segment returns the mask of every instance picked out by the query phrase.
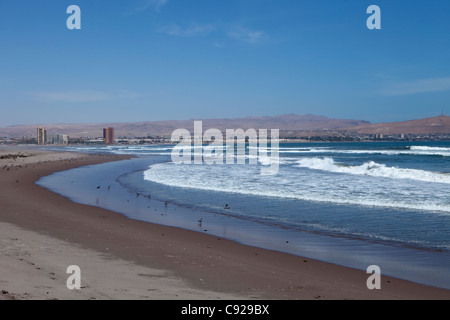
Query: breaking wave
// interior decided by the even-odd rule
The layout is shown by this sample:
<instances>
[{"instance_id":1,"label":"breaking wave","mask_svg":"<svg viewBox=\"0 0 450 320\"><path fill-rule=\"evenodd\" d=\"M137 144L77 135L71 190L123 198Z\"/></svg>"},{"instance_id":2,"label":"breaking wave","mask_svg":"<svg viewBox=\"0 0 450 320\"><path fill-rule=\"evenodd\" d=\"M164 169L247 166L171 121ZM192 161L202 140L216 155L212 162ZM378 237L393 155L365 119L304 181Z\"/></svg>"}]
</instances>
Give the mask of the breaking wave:
<instances>
[{"instance_id":1,"label":"breaking wave","mask_svg":"<svg viewBox=\"0 0 450 320\"><path fill-rule=\"evenodd\" d=\"M388 207L450 212L450 205L447 200L442 201L447 188L439 188L437 184L411 189L411 183L406 180L400 180L395 184L390 183L384 179L371 180L360 174L355 176L355 179L350 179L343 175L316 174L306 170L296 172L292 170L275 176L266 177L260 176L257 166L219 165L177 165L170 163L154 164L143 173L144 179L169 186L209 191L244 194L256 196L271 197L343 204L383 207ZM333 164L332 159L319 161L310 159L310 167L320 170L341 170L338 165ZM383 171L380 166L367 164L358 168L342 168L342 170L369 171L373 169ZM431 198L430 193L434 194Z\"/></svg>"},{"instance_id":2,"label":"breaking wave","mask_svg":"<svg viewBox=\"0 0 450 320\"><path fill-rule=\"evenodd\" d=\"M347 154L374 154L393 155L408 155L437 156L450 157L450 148L442 147L411 146L409 147L400 148L371 149L333 149L328 147L294 148L269 148L259 149L264 151L269 152L273 150L277 151L282 154L297 154L318 153Z\"/></svg>"},{"instance_id":3,"label":"breaking wave","mask_svg":"<svg viewBox=\"0 0 450 320\"><path fill-rule=\"evenodd\" d=\"M305 167L311 169L320 170L337 173L341 173L359 175L363 175L396 179L408 179L429 182L450 184L450 174L440 173L415 169L391 167L371 161L362 164L358 166L350 166L336 163L333 158L329 157L323 158L305 158L297 161L297 167Z\"/></svg>"}]
</instances>

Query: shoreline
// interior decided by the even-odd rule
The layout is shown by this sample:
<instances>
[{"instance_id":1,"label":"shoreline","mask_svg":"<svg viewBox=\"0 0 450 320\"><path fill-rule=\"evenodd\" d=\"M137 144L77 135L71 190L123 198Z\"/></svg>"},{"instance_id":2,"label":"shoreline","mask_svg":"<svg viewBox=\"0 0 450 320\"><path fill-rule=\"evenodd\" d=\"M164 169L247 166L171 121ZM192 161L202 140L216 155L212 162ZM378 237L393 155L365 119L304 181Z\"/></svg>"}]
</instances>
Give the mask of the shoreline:
<instances>
[{"instance_id":1,"label":"shoreline","mask_svg":"<svg viewBox=\"0 0 450 320\"><path fill-rule=\"evenodd\" d=\"M422 284L450 290L449 269L445 267L450 263L450 255L426 248L408 247L407 245L368 238L309 230L258 219L244 211L235 212L222 209L213 205L221 202L234 204L247 202L254 203L251 199L234 194L222 196L214 192L190 190L173 190L165 185L142 180L142 175L150 166L171 161L167 156L144 155L121 161L74 169L50 175L39 180L37 184L68 198L73 202L99 207L117 212L129 218L156 224L176 227L228 239L249 246L282 252L298 256L309 258L365 271L367 266L375 264L381 266L382 274Z\"/></svg>"},{"instance_id":2,"label":"shoreline","mask_svg":"<svg viewBox=\"0 0 450 320\"><path fill-rule=\"evenodd\" d=\"M1 209L0 222L16 226L33 234L53 238L60 247L60 241L99 254L106 254L136 266L163 271L182 281L183 285L194 293L181 295L176 298L197 299L225 297L239 299L450 299L450 290L422 285L382 275L382 290L367 290L366 281L369 275L362 271L284 253L252 247L198 232L132 220L118 213L95 207L77 204L35 184L38 179L54 172L82 166L130 158L130 156L82 154L7 148L7 153L33 153L38 154L32 162L30 157L0 160L0 183L6 187L0 198ZM14 293L18 299L31 299L14 289L14 284L8 282L8 289L4 289L6 279L17 277L12 267L9 275L0 277L0 289ZM59 284L66 295L62 299L72 299L71 292L65 286L66 275ZM146 295L132 295L129 290L118 299L138 299ZM129 283L142 283L145 279L137 273ZM33 299L48 299L45 292ZM97 273L101 283L102 270L90 270ZM115 288L125 290L126 283L118 281L121 287ZM16 164L7 171L6 162ZM96 288L83 288L80 292L87 292ZM152 287L153 277L149 277L148 286ZM103 299L112 299L103 292ZM112 264L111 260L106 260L105 266ZM163 295L161 299L175 298ZM112 286L111 279L104 279ZM91 259L86 263L95 265ZM26 242L22 240L22 246L27 246ZM35 275L28 275L32 280ZM1 256L6 251L0 251Z\"/></svg>"}]
</instances>

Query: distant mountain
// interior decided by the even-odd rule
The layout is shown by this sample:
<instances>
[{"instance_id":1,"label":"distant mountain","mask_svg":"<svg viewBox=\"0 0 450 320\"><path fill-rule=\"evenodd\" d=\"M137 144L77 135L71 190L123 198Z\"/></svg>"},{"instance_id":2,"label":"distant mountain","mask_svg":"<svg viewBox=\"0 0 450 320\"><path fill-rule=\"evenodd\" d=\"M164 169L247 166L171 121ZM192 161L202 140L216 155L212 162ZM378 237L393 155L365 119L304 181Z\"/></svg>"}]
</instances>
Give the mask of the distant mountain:
<instances>
[{"instance_id":1,"label":"distant mountain","mask_svg":"<svg viewBox=\"0 0 450 320\"><path fill-rule=\"evenodd\" d=\"M36 127L45 127L48 133L54 133L65 134L71 137L101 137L103 133L102 129L106 127L115 127L115 137L125 136L130 137L159 136L170 136L175 129L183 128L193 132L194 120L202 120L203 124L203 130L210 128L215 128L224 132L227 129L236 129L241 128L245 130L250 128L259 129L279 129L281 132L286 131L318 131L343 129L349 127L355 127L363 125L370 125L369 121L344 119L332 119L327 117L308 114L306 115L288 114L270 117L249 117L229 119L198 119L182 120L160 121L153 121L126 123L71 124L42 124L13 126L0 128L0 137L7 137L11 138L27 136L30 137L36 137Z\"/></svg>"},{"instance_id":2,"label":"distant mountain","mask_svg":"<svg viewBox=\"0 0 450 320\"><path fill-rule=\"evenodd\" d=\"M386 135L391 134L420 134L450 134L450 116L440 115L442 116L422 119L388 123L364 124L346 128L345 130L362 134L382 134Z\"/></svg>"}]
</instances>

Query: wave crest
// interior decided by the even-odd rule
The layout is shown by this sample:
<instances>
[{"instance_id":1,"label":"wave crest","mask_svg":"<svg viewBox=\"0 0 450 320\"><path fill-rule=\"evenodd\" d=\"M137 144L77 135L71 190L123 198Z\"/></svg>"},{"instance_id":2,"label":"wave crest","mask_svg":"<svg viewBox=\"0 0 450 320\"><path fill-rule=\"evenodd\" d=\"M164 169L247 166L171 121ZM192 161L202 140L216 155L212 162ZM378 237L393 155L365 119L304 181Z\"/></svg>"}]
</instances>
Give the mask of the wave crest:
<instances>
[{"instance_id":1,"label":"wave crest","mask_svg":"<svg viewBox=\"0 0 450 320\"><path fill-rule=\"evenodd\" d=\"M314 157L316 158L305 158L297 161L297 166L312 169L338 173L352 174L357 175L365 175L377 177L381 177L395 179L408 179L429 182L450 184L450 175L442 173L413 169L391 167L371 161L362 164L358 166L352 166L339 164L335 162L333 158L329 157L321 158Z\"/></svg>"}]
</instances>

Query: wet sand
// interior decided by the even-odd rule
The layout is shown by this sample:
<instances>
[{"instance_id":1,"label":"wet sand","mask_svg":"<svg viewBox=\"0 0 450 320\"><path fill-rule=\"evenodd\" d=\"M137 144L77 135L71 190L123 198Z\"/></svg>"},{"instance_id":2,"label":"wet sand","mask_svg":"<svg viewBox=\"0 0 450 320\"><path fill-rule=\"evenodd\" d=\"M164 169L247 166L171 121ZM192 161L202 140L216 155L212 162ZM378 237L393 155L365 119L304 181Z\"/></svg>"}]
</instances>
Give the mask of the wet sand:
<instances>
[{"instance_id":1,"label":"wet sand","mask_svg":"<svg viewBox=\"0 0 450 320\"><path fill-rule=\"evenodd\" d=\"M87 155L75 153L42 151L0 147L0 234L0 299L312 299L450 299L450 291L414 283L381 275L381 290L369 290L365 284L369 275L362 271L288 254L242 245L235 242L201 233L128 219L121 214L95 207L75 203L35 184L36 180L57 171L88 165L123 159L128 157L113 155ZM78 265L81 269L81 290L69 290L65 284L69 275L65 272L69 265Z\"/></svg>"}]
</instances>

